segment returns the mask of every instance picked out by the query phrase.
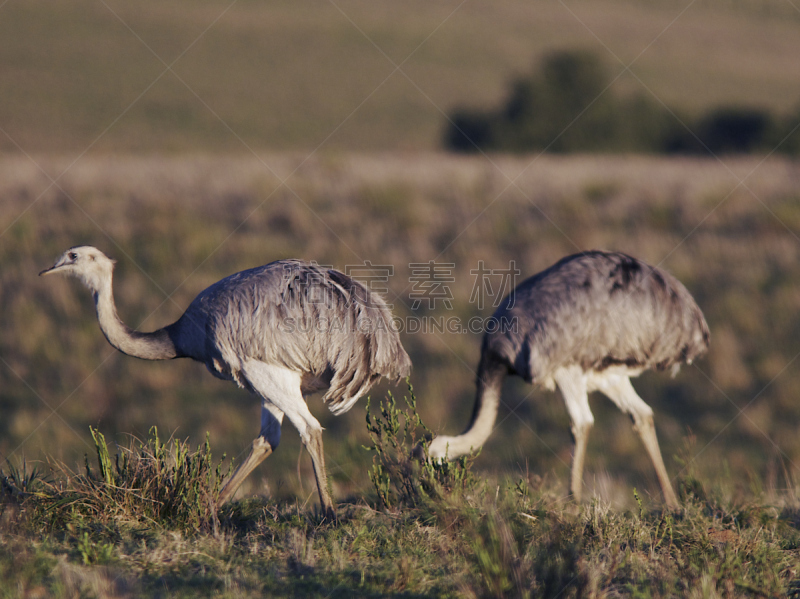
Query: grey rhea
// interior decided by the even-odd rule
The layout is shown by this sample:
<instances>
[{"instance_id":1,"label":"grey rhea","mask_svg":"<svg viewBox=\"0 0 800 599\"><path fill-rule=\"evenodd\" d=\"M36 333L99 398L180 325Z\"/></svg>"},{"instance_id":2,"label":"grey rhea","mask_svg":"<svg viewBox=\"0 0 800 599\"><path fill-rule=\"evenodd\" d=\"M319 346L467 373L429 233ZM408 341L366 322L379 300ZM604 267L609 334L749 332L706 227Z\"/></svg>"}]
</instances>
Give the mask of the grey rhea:
<instances>
[{"instance_id":1,"label":"grey rhea","mask_svg":"<svg viewBox=\"0 0 800 599\"><path fill-rule=\"evenodd\" d=\"M484 335L477 377L477 394L471 422L462 434L454 437L440 436L433 439L429 447L430 457L452 459L481 447L492 431L497 413L502 383L507 374L518 375L529 383L540 384L553 391L557 385L565 401L575 442L571 479L571 492L576 500L581 500L582 474L588 434L594 422L587 396L589 392L600 391L631 417L654 466L667 504L676 508L678 502L665 468L656 436L652 410L635 392L630 379L649 369L677 371L681 363L690 363L708 349L709 333L703 314L685 287L668 273L622 253L592 251L566 257L551 267L521 283L493 315L491 330Z\"/></svg>"},{"instance_id":2,"label":"grey rhea","mask_svg":"<svg viewBox=\"0 0 800 599\"><path fill-rule=\"evenodd\" d=\"M92 291L100 327L110 344L127 355L152 360L187 357L204 363L214 376L232 381L262 398L261 429L247 458L242 462L220 492L220 505L230 500L247 475L278 446L284 414L297 429L311 456L321 504L327 515L334 516L324 462L321 425L306 406L304 395L326 389L323 399L334 414L345 413L382 376L395 380L409 375L411 363L392 325L392 314L383 299L341 272L298 260L282 260L231 275L201 291L178 321L149 334L132 330L119 320L114 302L112 288L113 261L95 247L83 246L68 249L51 268L39 274L61 273L77 277Z\"/></svg>"}]
</instances>

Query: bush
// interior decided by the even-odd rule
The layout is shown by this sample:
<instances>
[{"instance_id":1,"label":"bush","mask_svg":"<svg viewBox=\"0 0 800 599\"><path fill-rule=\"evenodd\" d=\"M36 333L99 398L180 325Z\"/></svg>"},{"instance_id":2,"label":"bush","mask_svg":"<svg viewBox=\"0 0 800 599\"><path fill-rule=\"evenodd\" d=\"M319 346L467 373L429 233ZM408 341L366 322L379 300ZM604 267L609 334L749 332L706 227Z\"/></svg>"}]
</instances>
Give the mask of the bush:
<instances>
[{"instance_id":1,"label":"bush","mask_svg":"<svg viewBox=\"0 0 800 599\"><path fill-rule=\"evenodd\" d=\"M92 467L87 456L85 460L85 474L76 474L60 465L54 481L48 481L36 470L28 472L25 464L20 468L8 467L8 475L0 469L0 498L5 506L15 505L28 510L32 517L31 523L39 523L55 529L72 527L85 521L100 522L138 522L166 529L189 531L207 530L217 525L217 502L222 483L228 473L221 468L225 457L214 467L208 440L193 452L187 443L174 439L162 444L154 427L147 442L134 440L129 448L121 448L112 461L104 436L98 430L90 429L97 456L97 469Z\"/></svg>"},{"instance_id":2,"label":"bush","mask_svg":"<svg viewBox=\"0 0 800 599\"><path fill-rule=\"evenodd\" d=\"M549 149L556 152L599 149L609 137L615 134L614 128L617 120L616 107L610 95L603 92L611 80L602 62L593 54L582 52L562 52L548 57L543 64L541 77L530 77L517 80L512 87L512 92L500 120L500 140L515 152L530 149Z\"/></svg>"},{"instance_id":3,"label":"bush","mask_svg":"<svg viewBox=\"0 0 800 599\"><path fill-rule=\"evenodd\" d=\"M416 409L416 399L409 384L409 396L404 397L406 408L400 409L391 393L379 404L380 414L375 416L370 412L370 401L367 402L366 419L372 446L364 449L374 452L373 465L370 476L380 502L386 508L400 506L415 507L431 499L439 499L447 495L467 489L474 481L470 469L479 452L473 455L463 456L456 461L432 460L428 458L428 441L423 437L430 437L431 431L422 421Z\"/></svg>"},{"instance_id":4,"label":"bush","mask_svg":"<svg viewBox=\"0 0 800 599\"><path fill-rule=\"evenodd\" d=\"M766 148L772 136L775 126L771 116L765 111L751 108L729 107L722 107L711 111L700 119L696 127L698 137L702 144L702 148L691 148L699 153L709 151L714 154L747 153Z\"/></svg>"},{"instance_id":5,"label":"bush","mask_svg":"<svg viewBox=\"0 0 800 599\"><path fill-rule=\"evenodd\" d=\"M497 110L479 111L459 108L449 117L444 136L445 148L459 152L492 151L527 152L531 151L568 152L643 152L707 154L746 153L775 148L800 121L800 114L782 122L763 109L743 107L718 107L694 120L674 110L668 109L643 95L620 96L613 93L611 73L595 54L584 51L565 51L546 56L540 70L512 81L506 102ZM800 153L800 132L796 132L777 149L787 153Z\"/></svg>"},{"instance_id":6,"label":"bush","mask_svg":"<svg viewBox=\"0 0 800 599\"><path fill-rule=\"evenodd\" d=\"M478 151L485 149L490 149L494 146L493 139L495 124L492 115L476 111L458 110L449 117L449 123L445 135L445 146L453 151L467 153Z\"/></svg>"},{"instance_id":7,"label":"bush","mask_svg":"<svg viewBox=\"0 0 800 599\"><path fill-rule=\"evenodd\" d=\"M608 88L613 81L606 66L595 54L584 51L567 51L553 54L545 58L540 71L513 81L507 100L499 110L486 112L458 109L453 114L445 134L445 144L451 150L465 152L480 150L494 150L520 152L539 150L560 152L615 150L624 151L657 151L669 122L668 113L655 103L640 95L618 99Z\"/></svg>"},{"instance_id":8,"label":"bush","mask_svg":"<svg viewBox=\"0 0 800 599\"><path fill-rule=\"evenodd\" d=\"M786 118L782 124L775 133L774 146L779 146L779 151L795 156L800 156L800 104L793 114Z\"/></svg>"}]
</instances>

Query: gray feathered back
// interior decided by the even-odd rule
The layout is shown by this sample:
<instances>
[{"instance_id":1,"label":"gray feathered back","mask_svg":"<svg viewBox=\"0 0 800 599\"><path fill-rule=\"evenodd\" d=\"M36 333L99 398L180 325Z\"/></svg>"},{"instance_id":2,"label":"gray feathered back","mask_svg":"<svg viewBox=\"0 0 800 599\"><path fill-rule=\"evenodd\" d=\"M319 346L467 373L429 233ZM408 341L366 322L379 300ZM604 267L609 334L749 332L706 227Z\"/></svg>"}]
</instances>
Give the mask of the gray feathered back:
<instances>
[{"instance_id":1,"label":"gray feathered back","mask_svg":"<svg viewBox=\"0 0 800 599\"><path fill-rule=\"evenodd\" d=\"M710 333L701 311L685 287L668 273L624 254L593 251L566 257L553 266L521 283L515 290L513 307L507 307L505 301L493 316L500 322L516 322L516 328L487 334L484 339L484 351L489 351L508 365L510 370L530 382L547 382L557 368L574 364L600 371L612 365L623 364L631 367L664 369L679 363L689 363L707 350Z\"/></svg>"},{"instance_id":2,"label":"gray feathered back","mask_svg":"<svg viewBox=\"0 0 800 599\"><path fill-rule=\"evenodd\" d=\"M181 349L184 353L203 360L214 374L235 380L245 387L248 383L241 378L242 362L247 359L256 359L304 373L310 382L304 392L330 385L323 398L335 414L346 412L381 376L394 380L410 374L411 362L392 326L392 314L383 299L343 273L296 260L283 260L232 275L210 286L196 298L175 326L181 333L174 336L188 342Z\"/></svg>"}]
</instances>

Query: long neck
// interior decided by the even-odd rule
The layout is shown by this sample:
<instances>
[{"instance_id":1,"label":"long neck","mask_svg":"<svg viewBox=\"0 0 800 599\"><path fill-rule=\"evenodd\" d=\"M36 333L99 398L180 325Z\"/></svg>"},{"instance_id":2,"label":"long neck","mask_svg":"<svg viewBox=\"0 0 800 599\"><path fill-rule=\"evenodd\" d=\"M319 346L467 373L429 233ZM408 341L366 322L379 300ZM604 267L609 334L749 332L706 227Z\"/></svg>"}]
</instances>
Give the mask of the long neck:
<instances>
[{"instance_id":1,"label":"long neck","mask_svg":"<svg viewBox=\"0 0 800 599\"><path fill-rule=\"evenodd\" d=\"M111 276L93 293L100 328L111 345L125 354L142 359L153 360L160 360L178 357L179 353L170 337L168 329L163 328L151 333L144 333L132 330L119 319L114 303Z\"/></svg>"},{"instance_id":2,"label":"long neck","mask_svg":"<svg viewBox=\"0 0 800 599\"><path fill-rule=\"evenodd\" d=\"M429 448L429 456L434 457L445 457L445 452L448 459L453 459L479 449L492 433L497 415L503 381L508 371L506 366L492 361L485 353L481 359L478 372L476 399L470 424L462 434L454 437L441 436L434 439Z\"/></svg>"}]
</instances>

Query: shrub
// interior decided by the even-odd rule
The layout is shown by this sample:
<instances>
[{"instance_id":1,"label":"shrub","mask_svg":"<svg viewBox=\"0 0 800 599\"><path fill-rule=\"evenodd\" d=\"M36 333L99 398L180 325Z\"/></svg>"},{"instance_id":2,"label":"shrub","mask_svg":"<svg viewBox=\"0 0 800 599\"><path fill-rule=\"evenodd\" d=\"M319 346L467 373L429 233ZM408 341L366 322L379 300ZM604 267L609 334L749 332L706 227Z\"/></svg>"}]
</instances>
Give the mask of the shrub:
<instances>
[{"instance_id":1,"label":"shrub","mask_svg":"<svg viewBox=\"0 0 800 599\"><path fill-rule=\"evenodd\" d=\"M495 150L519 152L534 150L546 150L554 152L595 151L611 149L653 151L660 142L668 115L657 105L643 96L618 98L608 88L613 81L605 65L595 54L584 51L568 51L555 53L545 58L540 71L514 80L511 84L507 100L499 110L482 112L458 109L453 114L445 134L445 143L448 148L457 151Z\"/></svg>"},{"instance_id":2,"label":"shrub","mask_svg":"<svg viewBox=\"0 0 800 599\"><path fill-rule=\"evenodd\" d=\"M771 116L765 111L751 108L723 107L711 111L698 122L698 135L708 149L715 154L728 153L747 153L764 147L767 143L774 127Z\"/></svg>"},{"instance_id":3,"label":"shrub","mask_svg":"<svg viewBox=\"0 0 800 599\"><path fill-rule=\"evenodd\" d=\"M783 153L800 153L800 131L780 143L800 122L800 114L782 121L764 110L745 107L718 107L694 120L677 110L664 107L645 95L637 94L623 96L613 93L613 80L607 67L595 54L584 51L563 51L546 56L540 69L511 82L507 98L502 106L494 110L482 111L457 108L449 118L444 137L445 148L460 152L491 151L527 152L531 151L570 152L649 152L707 154L744 153L776 148Z\"/></svg>"},{"instance_id":4,"label":"shrub","mask_svg":"<svg viewBox=\"0 0 800 599\"><path fill-rule=\"evenodd\" d=\"M20 470L9 467L9 474L0 471L4 503L28 508L32 523L45 523L51 528L70 527L85 520L96 522L137 522L160 528L188 531L207 530L217 525L216 507L222 482L228 473L221 469L225 456L214 467L208 440L195 451L191 450L187 442L175 439L162 443L154 427L147 442L134 439L129 448L121 448L112 461L104 436L98 430L90 429L97 456L97 469L91 466L87 455L85 462L85 474L74 474L64 466L58 466L55 480L47 481L35 470L28 473L25 466Z\"/></svg>"},{"instance_id":5,"label":"shrub","mask_svg":"<svg viewBox=\"0 0 800 599\"><path fill-rule=\"evenodd\" d=\"M786 118L775 133L774 146L779 146L779 151L795 156L800 156L800 106L798 106L792 114Z\"/></svg>"},{"instance_id":6,"label":"shrub","mask_svg":"<svg viewBox=\"0 0 800 599\"><path fill-rule=\"evenodd\" d=\"M474 459L478 455L464 456L453 462L428 459L428 442L423 436L430 437L431 431L422 421L416 409L416 399L409 384L409 396L404 397L406 408L401 410L391 392L379 405L380 414L373 416L368 398L366 420L372 446L364 449L374 452L372 469L369 474L381 504L386 508L401 505L413 507L433 498L438 499L448 494L467 489L474 480L470 470Z\"/></svg>"}]
</instances>

